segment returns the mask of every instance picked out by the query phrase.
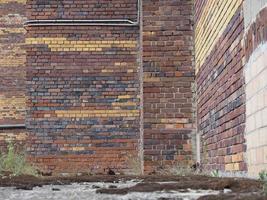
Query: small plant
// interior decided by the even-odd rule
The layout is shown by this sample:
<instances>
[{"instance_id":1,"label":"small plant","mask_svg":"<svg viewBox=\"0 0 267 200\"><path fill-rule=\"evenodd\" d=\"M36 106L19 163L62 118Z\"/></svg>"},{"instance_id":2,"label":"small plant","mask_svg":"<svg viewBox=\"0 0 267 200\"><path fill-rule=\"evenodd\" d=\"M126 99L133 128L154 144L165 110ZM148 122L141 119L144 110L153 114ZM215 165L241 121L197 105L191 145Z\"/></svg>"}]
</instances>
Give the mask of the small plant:
<instances>
[{"instance_id":1,"label":"small plant","mask_svg":"<svg viewBox=\"0 0 267 200\"><path fill-rule=\"evenodd\" d=\"M202 162L205 166L208 162L209 158L208 150L208 146L206 141L203 142L203 147L202 152L203 150L202 155Z\"/></svg>"},{"instance_id":2,"label":"small plant","mask_svg":"<svg viewBox=\"0 0 267 200\"><path fill-rule=\"evenodd\" d=\"M262 181L267 181L267 171L266 170L262 170L259 174L259 179Z\"/></svg>"},{"instance_id":3,"label":"small plant","mask_svg":"<svg viewBox=\"0 0 267 200\"><path fill-rule=\"evenodd\" d=\"M177 164L173 166L165 167L164 169L160 170L160 174L165 175L170 175L183 176L187 176L195 174L195 171L188 165L183 164L179 163L177 163Z\"/></svg>"},{"instance_id":4,"label":"small plant","mask_svg":"<svg viewBox=\"0 0 267 200\"><path fill-rule=\"evenodd\" d=\"M219 170L217 169L218 170L214 170L211 172L211 176L214 177L219 177L220 175L219 174Z\"/></svg>"},{"instance_id":5,"label":"small plant","mask_svg":"<svg viewBox=\"0 0 267 200\"><path fill-rule=\"evenodd\" d=\"M263 187L263 191L265 196L267 196L267 181L265 181Z\"/></svg>"},{"instance_id":6,"label":"small plant","mask_svg":"<svg viewBox=\"0 0 267 200\"><path fill-rule=\"evenodd\" d=\"M11 176L26 175L30 175L37 176L37 169L35 168L27 162L26 157L24 153L20 153L16 152L13 144L11 143L8 144L7 153L1 153L0 156L0 174L7 173L11 173Z\"/></svg>"},{"instance_id":7,"label":"small plant","mask_svg":"<svg viewBox=\"0 0 267 200\"><path fill-rule=\"evenodd\" d=\"M140 175L142 174L142 170L141 166L142 164L140 159L138 155L129 154L126 158L126 162L128 167L130 170L129 174L134 175Z\"/></svg>"},{"instance_id":8,"label":"small plant","mask_svg":"<svg viewBox=\"0 0 267 200\"><path fill-rule=\"evenodd\" d=\"M262 182L263 180L263 191L266 197L267 195L267 171L266 170L262 170L259 174L259 178Z\"/></svg>"},{"instance_id":9,"label":"small plant","mask_svg":"<svg viewBox=\"0 0 267 200\"><path fill-rule=\"evenodd\" d=\"M180 165L176 165L175 167L171 168L170 172L175 175L181 176L185 176L194 174L194 172L190 166Z\"/></svg>"}]
</instances>

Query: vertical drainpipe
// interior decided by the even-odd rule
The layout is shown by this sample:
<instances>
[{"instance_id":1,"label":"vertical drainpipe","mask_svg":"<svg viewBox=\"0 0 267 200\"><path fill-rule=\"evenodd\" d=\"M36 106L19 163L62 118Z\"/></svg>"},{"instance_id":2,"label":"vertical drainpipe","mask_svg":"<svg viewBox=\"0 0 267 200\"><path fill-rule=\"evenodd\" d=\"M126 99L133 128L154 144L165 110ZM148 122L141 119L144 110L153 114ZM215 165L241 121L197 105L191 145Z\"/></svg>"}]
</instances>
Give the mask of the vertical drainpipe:
<instances>
[{"instance_id":1,"label":"vertical drainpipe","mask_svg":"<svg viewBox=\"0 0 267 200\"><path fill-rule=\"evenodd\" d=\"M196 151L195 149L196 155L196 162L201 163L201 134L198 127L198 120L199 122L198 113L198 95L197 90L198 86L197 88L196 75L196 70L195 72L195 115L196 131L195 129L196 133L195 132L196 136L196 139L195 137L196 143ZM195 65L196 67L196 62Z\"/></svg>"},{"instance_id":2,"label":"vertical drainpipe","mask_svg":"<svg viewBox=\"0 0 267 200\"><path fill-rule=\"evenodd\" d=\"M201 150L200 135L197 129L196 138L196 152L197 156L196 154L196 159L198 163L201 163L201 152L200 154Z\"/></svg>"},{"instance_id":3,"label":"vertical drainpipe","mask_svg":"<svg viewBox=\"0 0 267 200\"><path fill-rule=\"evenodd\" d=\"M140 132L139 151L139 156L141 163L140 161L141 167L140 165L142 174L144 174L144 107L143 88L143 7L142 0L139 0L138 2L139 10L139 16L138 14L139 20L138 18L139 24L139 73L140 101Z\"/></svg>"},{"instance_id":4,"label":"vertical drainpipe","mask_svg":"<svg viewBox=\"0 0 267 200\"><path fill-rule=\"evenodd\" d=\"M198 100L197 88L196 76L198 71L196 68L197 63L196 59L195 42L195 20L195 3L193 3L193 39L194 57L194 66L195 70L194 87L193 91L194 99L194 106L195 112L194 116L195 120L195 136L194 141L196 146L195 147L195 153L194 151L196 161L197 163L201 163L201 135L198 129L198 104L197 100Z\"/></svg>"}]
</instances>

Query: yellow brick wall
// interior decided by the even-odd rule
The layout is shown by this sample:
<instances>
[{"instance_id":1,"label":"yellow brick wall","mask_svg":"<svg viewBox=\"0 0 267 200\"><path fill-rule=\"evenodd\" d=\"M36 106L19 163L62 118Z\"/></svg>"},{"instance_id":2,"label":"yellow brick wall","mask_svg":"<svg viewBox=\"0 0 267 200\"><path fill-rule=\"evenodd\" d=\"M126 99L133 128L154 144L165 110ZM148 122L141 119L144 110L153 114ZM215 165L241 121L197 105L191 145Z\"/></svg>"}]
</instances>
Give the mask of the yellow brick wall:
<instances>
[{"instance_id":1,"label":"yellow brick wall","mask_svg":"<svg viewBox=\"0 0 267 200\"><path fill-rule=\"evenodd\" d=\"M16 149L22 152L25 152L27 147L28 134L26 130L24 129L7 129L1 130L0 128L0 152L4 152L6 151L9 144L10 143L15 146Z\"/></svg>"},{"instance_id":2,"label":"yellow brick wall","mask_svg":"<svg viewBox=\"0 0 267 200\"><path fill-rule=\"evenodd\" d=\"M199 19L195 25L195 43L196 63L196 67L197 73L207 57L220 37L237 10L242 4L243 0L208 0Z\"/></svg>"},{"instance_id":3,"label":"yellow brick wall","mask_svg":"<svg viewBox=\"0 0 267 200\"><path fill-rule=\"evenodd\" d=\"M82 40L77 41L73 41L69 40L66 38L27 38L26 40L26 44L43 44L48 45L48 46L51 50L52 51L97 51L103 51L104 48L136 48L137 42L135 41L122 41L118 40L114 41L80 41Z\"/></svg>"},{"instance_id":4,"label":"yellow brick wall","mask_svg":"<svg viewBox=\"0 0 267 200\"><path fill-rule=\"evenodd\" d=\"M5 3L10 3L14 2L17 3L26 4L26 1L28 0L0 0L0 4L1 3L5 4L3 3L7 4Z\"/></svg>"},{"instance_id":5,"label":"yellow brick wall","mask_svg":"<svg viewBox=\"0 0 267 200\"><path fill-rule=\"evenodd\" d=\"M140 110L125 110L120 109L116 110L67 110L59 111L61 110L55 111L56 116L60 118L62 117L65 118L87 118L106 117L138 117L139 115ZM46 116L49 117L51 116Z\"/></svg>"},{"instance_id":6,"label":"yellow brick wall","mask_svg":"<svg viewBox=\"0 0 267 200\"><path fill-rule=\"evenodd\" d=\"M1 96L0 94L0 119L9 118L9 119L24 120L24 115L18 113L24 112L26 107L25 102L26 100L22 93L21 97L9 97Z\"/></svg>"},{"instance_id":7,"label":"yellow brick wall","mask_svg":"<svg viewBox=\"0 0 267 200\"><path fill-rule=\"evenodd\" d=\"M26 0L0 0L0 20L1 24L0 29L0 96L0 125L15 124L19 123L20 124L24 123L25 117L25 78L26 74L25 69L26 56L26 52L24 48L25 42L24 36L26 32L23 26L23 23L26 19L25 13L25 8Z\"/></svg>"}]
</instances>

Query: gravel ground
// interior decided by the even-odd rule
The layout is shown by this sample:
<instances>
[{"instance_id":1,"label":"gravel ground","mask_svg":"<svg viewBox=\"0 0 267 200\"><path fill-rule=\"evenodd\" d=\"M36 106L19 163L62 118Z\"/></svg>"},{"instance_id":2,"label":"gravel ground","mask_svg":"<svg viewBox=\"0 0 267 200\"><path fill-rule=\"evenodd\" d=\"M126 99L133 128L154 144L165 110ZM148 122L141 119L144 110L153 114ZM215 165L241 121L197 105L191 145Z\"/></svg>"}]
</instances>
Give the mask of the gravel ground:
<instances>
[{"instance_id":1,"label":"gravel ground","mask_svg":"<svg viewBox=\"0 0 267 200\"><path fill-rule=\"evenodd\" d=\"M220 192L209 190L190 190L172 191L166 192L162 191L158 192L132 192L125 195L117 195L101 194L96 192L97 189L104 188L116 188L120 189L134 186L139 182L135 180L130 181L115 183L82 183L78 184L76 183L69 185L47 185L40 187L36 187L31 190L20 190L10 187L0 188L0 199L3 200L158 200L168 199L183 200L195 200L202 196L210 194L217 194Z\"/></svg>"},{"instance_id":2,"label":"gravel ground","mask_svg":"<svg viewBox=\"0 0 267 200\"><path fill-rule=\"evenodd\" d=\"M188 176L163 176L153 175L149 176L97 175L92 176L86 174L75 176L60 176L38 177L23 175L14 177L6 174L0 177L0 200L75 200L145 200L221 200L267 200L262 189L264 184L260 181L240 178L223 178L203 176L194 175Z\"/></svg>"}]
</instances>

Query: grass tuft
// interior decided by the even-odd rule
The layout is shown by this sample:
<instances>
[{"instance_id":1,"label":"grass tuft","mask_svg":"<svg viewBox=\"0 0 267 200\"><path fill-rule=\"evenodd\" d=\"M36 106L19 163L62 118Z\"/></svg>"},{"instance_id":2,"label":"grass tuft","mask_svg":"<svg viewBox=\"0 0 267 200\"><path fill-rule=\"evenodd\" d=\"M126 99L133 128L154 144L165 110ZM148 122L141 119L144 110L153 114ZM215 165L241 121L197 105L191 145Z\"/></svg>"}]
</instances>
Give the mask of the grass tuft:
<instances>
[{"instance_id":1,"label":"grass tuft","mask_svg":"<svg viewBox=\"0 0 267 200\"><path fill-rule=\"evenodd\" d=\"M168 166L165 168L161 170L160 169L160 174L164 175L168 175L183 176L187 176L196 174L196 173L190 166L183 164L177 163L179 164L177 164L173 166Z\"/></svg>"},{"instance_id":2,"label":"grass tuft","mask_svg":"<svg viewBox=\"0 0 267 200\"><path fill-rule=\"evenodd\" d=\"M141 161L139 156L137 155L129 154L126 158L126 162L129 169L129 172L127 172L131 175L140 175L142 174Z\"/></svg>"},{"instance_id":3,"label":"grass tuft","mask_svg":"<svg viewBox=\"0 0 267 200\"><path fill-rule=\"evenodd\" d=\"M267 195L267 171L265 170L264 170L259 173L259 178L262 182L263 180L263 191L266 197Z\"/></svg>"},{"instance_id":4,"label":"grass tuft","mask_svg":"<svg viewBox=\"0 0 267 200\"><path fill-rule=\"evenodd\" d=\"M220 177L220 175L219 170L215 170L211 171L211 175L210 173L211 177Z\"/></svg>"},{"instance_id":5,"label":"grass tuft","mask_svg":"<svg viewBox=\"0 0 267 200\"><path fill-rule=\"evenodd\" d=\"M11 176L28 175L38 176L37 169L31 165L27 162L25 153L21 152L21 153L16 152L13 144L11 143L8 144L7 153L0 153L0 174L2 175L5 173L10 173Z\"/></svg>"}]
</instances>

